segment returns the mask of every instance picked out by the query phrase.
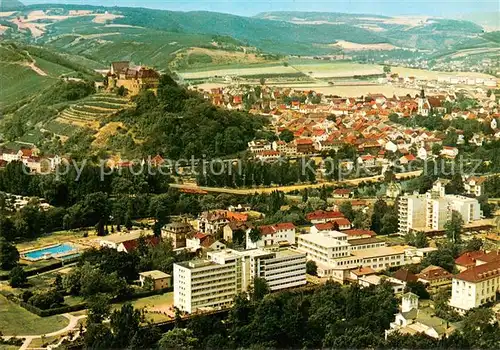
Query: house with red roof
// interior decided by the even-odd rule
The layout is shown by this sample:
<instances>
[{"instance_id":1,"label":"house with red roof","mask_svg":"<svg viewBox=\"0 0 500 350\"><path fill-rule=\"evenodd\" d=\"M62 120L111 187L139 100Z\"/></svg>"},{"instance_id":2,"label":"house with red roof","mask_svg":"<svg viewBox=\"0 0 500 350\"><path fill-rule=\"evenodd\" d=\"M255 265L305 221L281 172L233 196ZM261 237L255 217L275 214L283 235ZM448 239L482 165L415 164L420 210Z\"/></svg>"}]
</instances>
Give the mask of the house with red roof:
<instances>
[{"instance_id":1,"label":"house with red roof","mask_svg":"<svg viewBox=\"0 0 500 350\"><path fill-rule=\"evenodd\" d=\"M497 298L497 295L500 291L500 259L472 267L454 276L452 280L452 294L449 305L457 311L462 313L490 302L494 302ZM498 252L494 253L500 256ZM493 255L489 258L493 258Z\"/></svg>"},{"instance_id":2,"label":"house with red roof","mask_svg":"<svg viewBox=\"0 0 500 350\"><path fill-rule=\"evenodd\" d=\"M292 223L277 223L279 224L261 226L257 227L260 232L260 237L257 241L253 241L250 233L252 230L252 228L247 229L246 234L246 248L251 249L274 246L287 244L288 245L295 244L296 226Z\"/></svg>"},{"instance_id":3,"label":"house with red roof","mask_svg":"<svg viewBox=\"0 0 500 350\"><path fill-rule=\"evenodd\" d=\"M137 239L133 239L122 242L117 246L117 251L120 252L130 253L136 250L139 245L140 239L142 238L135 238ZM153 247L159 244L161 240L161 238L156 236L144 236L143 238L146 245L152 247Z\"/></svg>"},{"instance_id":4,"label":"house with red roof","mask_svg":"<svg viewBox=\"0 0 500 350\"><path fill-rule=\"evenodd\" d=\"M455 264L457 267L459 271L464 271L475 266L476 266L476 259L486 254L484 251L473 251L469 252L466 252L461 255L457 258L455 260Z\"/></svg>"},{"instance_id":5,"label":"house with red roof","mask_svg":"<svg viewBox=\"0 0 500 350\"><path fill-rule=\"evenodd\" d=\"M433 289L445 287L451 285L453 274L452 274L443 268L438 266L430 265L424 269L418 274L416 276L420 282L424 283L424 284Z\"/></svg>"},{"instance_id":6,"label":"house with red roof","mask_svg":"<svg viewBox=\"0 0 500 350\"><path fill-rule=\"evenodd\" d=\"M299 153L304 154L308 154L314 152L314 144L312 139L308 138L302 138L298 139L295 139L294 142L296 146L296 152Z\"/></svg>"},{"instance_id":7,"label":"house with red roof","mask_svg":"<svg viewBox=\"0 0 500 350\"><path fill-rule=\"evenodd\" d=\"M324 223L331 221L333 219L339 218L343 218L345 216L339 211L329 211L317 210L315 211L307 214L306 216L306 220L307 220L313 224Z\"/></svg>"},{"instance_id":8,"label":"house with red roof","mask_svg":"<svg viewBox=\"0 0 500 350\"><path fill-rule=\"evenodd\" d=\"M186 248L192 251L196 251L200 249L215 250L222 250L226 249L226 245L218 240L215 239L214 236L206 234L199 232L197 232L190 237L186 239Z\"/></svg>"}]
</instances>

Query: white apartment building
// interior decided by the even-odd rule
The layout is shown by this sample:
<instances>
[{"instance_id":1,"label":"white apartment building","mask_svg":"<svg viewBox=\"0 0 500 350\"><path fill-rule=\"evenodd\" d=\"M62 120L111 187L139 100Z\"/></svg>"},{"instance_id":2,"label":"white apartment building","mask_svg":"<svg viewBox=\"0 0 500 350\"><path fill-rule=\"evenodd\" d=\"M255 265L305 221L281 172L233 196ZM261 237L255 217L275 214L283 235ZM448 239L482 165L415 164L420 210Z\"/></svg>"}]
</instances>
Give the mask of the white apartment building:
<instances>
[{"instance_id":1,"label":"white apartment building","mask_svg":"<svg viewBox=\"0 0 500 350\"><path fill-rule=\"evenodd\" d=\"M432 231L443 230L446 223L451 219L453 210L461 214L464 223L468 223L481 219L481 214L479 202L475 199L457 195L449 195L445 194L444 188L446 181L437 180L432 189L424 195L418 194L401 196L398 204L399 226L399 232L405 234L411 231Z\"/></svg>"},{"instance_id":2,"label":"white apartment building","mask_svg":"<svg viewBox=\"0 0 500 350\"><path fill-rule=\"evenodd\" d=\"M452 294L449 305L458 311L462 313L473 308L478 307L488 302L495 301L497 292L500 292L500 260L479 265L468 269L455 276L452 280Z\"/></svg>"},{"instance_id":3,"label":"white apartment building","mask_svg":"<svg viewBox=\"0 0 500 350\"><path fill-rule=\"evenodd\" d=\"M258 241L254 242L251 240L250 235L251 229L249 228L246 232L246 245L247 249L252 249L268 247L277 245L281 243L295 244L295 239L296 229L294 223L281 223L273 225L261 226L260 225L259 229L261 233L261 237Z\"/></svg>"},{"instance_id":4,"label":"white apartment building","mask_svg":"<svg viewBox=\"0 0 500 350\"><path fill-rule=\"evenodd\" d=\"M241 292L242 288L242 259L238 254L230 253L223 251L224 254L214 254L211 260L197 260L178 263L174 264L173 268L174 288L174 306L183 311L190 313L203 308L216 309L231 306L235 296Z\"/></svg>"},{"instance_id":5,"label":"white apartment building","mask_svg":"<svg viewBox=\"0 0 500 350\"><path fill-rule=\"evenodd\" d=\"M412 229L418 227L424 227L426 222L425 212L426 204L425 195L405 195L400 197L398 205L398 214L399 232L404 233L408 233Z\"/></svg>"},{"instance_id":6,"label":"white apartment building","mask_svg":"<svg viewBox=\"0 0 500 350\"><path fill-rule=\"evenodd\" d=\"M174 264L174 306L185 312L191 313L199 309L216 309L230 306L236 295L249 289L255 277L264 278L272 291L306 285L306 256L302 253L288 249L271 252L258 249L242 251L228 250L207 253L208 259L183 262Z\"/></svg>"},{"instance_id":7,"label":"white apartment building","mask_svg":"<svg viewBox=\"0 0 500 350\"><path fill-rule=\"evenodd\" d=\"M331 277L343 282L349 275L349 271L356 268L363 267L370 267L376 270L381 270L393 266L400 266L405 264L408 260L406 254L407 246L396 246L388 247L383 243L376 239L356 240L349 242L347 239L347 234L336 231L313 233L300 235L298 238L298 250L306 253L308 259L313 260L317 263L318 269L318 275L321 277Z\"/></svg>"},{"instance_id":8,"label":"white apartment building","mask_svg":"<svg viewBox=\"0 0 500 350\"><path fill-rule=\"evenodd\" d=\"M255 277L265 278L271 291L274 291L301 286L306 284L306 255L291 249L285 249L274 252L266 251L259 249L240 252L245 258L245 265L246 284L250 285Z\"/></svg>"}]
</instances>

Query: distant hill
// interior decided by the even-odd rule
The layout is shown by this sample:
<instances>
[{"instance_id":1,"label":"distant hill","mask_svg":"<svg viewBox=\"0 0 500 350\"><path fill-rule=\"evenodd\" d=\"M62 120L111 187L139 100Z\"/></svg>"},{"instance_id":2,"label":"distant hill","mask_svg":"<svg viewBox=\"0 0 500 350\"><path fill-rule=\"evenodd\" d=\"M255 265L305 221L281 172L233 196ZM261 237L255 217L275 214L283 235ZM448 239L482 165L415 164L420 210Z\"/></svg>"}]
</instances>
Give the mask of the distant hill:
<instances>
[{"instance_id":1,"label":"distant hill","mask_svg":"<svg viewBox=\"0 0 500 350\"><path fill-rule=\"evenodd\" d=\"M0 0L0 12L6 11L10 11L22 9L24 6L25 5L21 2L17 0Z\"/></svg>"},{"instance_id":2,"label":"distant hill","mask_svg":"<svg viewBox=\"0 0 500 350\"><path fill-rule=\"evenodd\" d=\"M131 57L131 59L141 58L144 63L160 55L163 61L172 52L194 46L211 46L213 36L224 36L230 40L237 40L244 46L255 47L264 52L276 54L311 55L334 54L340 50L338 46L333 46L338 41L357 44L384 44L388 48L395 47L436 51L451 49L455 46L478 36L484 31L482 27L470 21L434 18L421 16L409 17L392 17L362 14L303 12L272 12L262 13L254 17L245 17L221 13L200 11L186 12L167 11L141 8L107 7L76 5L47 5L30 5L25 7L23 13L28 14L33 10L43 9L48 14L69 15L71 10L91 10L102 14L106 13L113 14L104 20L95 22L92 17L73 17L53 23L39 30L45 31L42 41L52 41L60 47L61 42L74 53L82 52L95 58L94 54L104 55L105 60L128 59L119 55L123 52L123 45L133 46L140 43L145 45L142 57ZM137 50L129 50L128 55L137 56ZM106 49L100 48L98 44L105 44ZM104 51L111 48L108 56ZM99 34L107 36L96 39ZM96 35L89 40L88 35ZM111 35L112 30L119 34ZM146 47L151 45L151 51ZM53 21L47 17L46 21Z\"/></svg>"},{"instance_id":3,"label":"distant hill","mask_svg":"<svg viewBox=\"0 0 500 350\"><path fill-rule=\"evenodd\" d=\"M442 50L449 49L458 44L467 41L472 37L480 35L485 30L479 25L467 20L461 20L437 18L426 16L411 16L391 17L375 15L361 14L302 12L280 12L259 13L255 18L286 22L306 26L314 25L318 26L343 24L366 30L381 37L387 42L399 47L432 50ZM347 41L353 40L343 39Z\"/></svg>"}]
</instances>

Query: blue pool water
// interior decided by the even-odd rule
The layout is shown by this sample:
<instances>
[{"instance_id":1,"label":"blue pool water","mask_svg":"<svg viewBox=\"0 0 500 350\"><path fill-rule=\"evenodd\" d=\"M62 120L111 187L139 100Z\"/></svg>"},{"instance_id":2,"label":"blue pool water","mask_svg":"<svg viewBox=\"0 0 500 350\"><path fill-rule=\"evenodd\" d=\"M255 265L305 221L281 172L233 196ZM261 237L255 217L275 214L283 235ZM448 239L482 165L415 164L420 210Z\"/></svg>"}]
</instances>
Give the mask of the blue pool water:
<instances>
[{"instance_id":1,"label":"blue pool water","mask_svg":"<svg viewBox=\"0 0 500 350\"><path fill-rule=\"evenodd\" d=\"M29 252L24 254L27 258L34 260L36 260L41 259L45 257L52 257L55 255L67 255L64 253L68 253L77 250L72 245L63 243L58 245Z\"/></svg>"}]
</instances>

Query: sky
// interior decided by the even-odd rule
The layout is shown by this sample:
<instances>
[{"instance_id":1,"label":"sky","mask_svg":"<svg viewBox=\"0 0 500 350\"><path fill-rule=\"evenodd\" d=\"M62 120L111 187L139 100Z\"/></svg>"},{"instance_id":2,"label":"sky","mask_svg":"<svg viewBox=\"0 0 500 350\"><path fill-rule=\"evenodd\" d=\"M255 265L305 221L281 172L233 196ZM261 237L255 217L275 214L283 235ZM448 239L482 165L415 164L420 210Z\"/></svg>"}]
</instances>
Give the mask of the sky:
<instances>
[{"instance_id":1,"label":"sky","mask_svg":"<svg viewBox=\"0 0 500 350\"><path fill-rule=\"evenodd\" d=\"M190 11L199 10L228 13L245 16L252 16L260 12L277 11L302 11L337 12L375 14L392 16L399 15L424 15L448 17L462 16L468 13L489 12L497 13L500 21L500 0L494 0L359 0L269 0L265 1L257 0L137 0L20 0L26 4L53 3L82 4L110 6L139 7L144 7L178 11Z\"/></svg>"}]
</instances>

